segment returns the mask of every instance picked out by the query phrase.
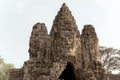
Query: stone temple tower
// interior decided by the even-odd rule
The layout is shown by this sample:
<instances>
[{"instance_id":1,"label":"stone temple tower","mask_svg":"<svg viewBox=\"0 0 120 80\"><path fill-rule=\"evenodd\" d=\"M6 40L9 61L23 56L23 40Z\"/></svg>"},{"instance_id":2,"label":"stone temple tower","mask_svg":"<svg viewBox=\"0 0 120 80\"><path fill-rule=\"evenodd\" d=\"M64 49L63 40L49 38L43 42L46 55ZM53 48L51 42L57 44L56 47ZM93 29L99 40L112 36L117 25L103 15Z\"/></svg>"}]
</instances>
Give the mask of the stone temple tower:
<instances>
[{"instance_id":1,"label":"stone temple tower","mask_svg":"<svg viewBox=\"0 0 120 80\"><path fill-rule=\"evenodd\" d=\"M36 23L33 27L33 29L30 37L29 48L29 60L24 62L24 64L22 68L21 69L17 69L9 70L7 76L7 80L103 80L104 71L101 66L98 40L97 35L93 26L91 25L85 25L82 31L82 34L80 35L76 22L69 9L66 5L65 2L60 9L60 10L55 18L53 22L52 28L50 32L50 34L48 34L47 29L44 23Z\"/></svg>"}]
</instances>

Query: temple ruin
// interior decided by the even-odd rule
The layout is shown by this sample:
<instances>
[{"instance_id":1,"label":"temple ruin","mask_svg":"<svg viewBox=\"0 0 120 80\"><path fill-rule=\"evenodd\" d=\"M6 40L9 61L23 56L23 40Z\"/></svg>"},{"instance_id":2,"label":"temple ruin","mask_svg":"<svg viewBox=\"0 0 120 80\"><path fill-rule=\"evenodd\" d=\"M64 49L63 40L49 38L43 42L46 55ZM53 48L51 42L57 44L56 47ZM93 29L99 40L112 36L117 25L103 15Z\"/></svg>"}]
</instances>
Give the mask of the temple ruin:
<instances>
[{"instance_id":1,"label":"temple ruin","mask_svg":"<svg viewBox=\"0 0 120 80\"><path fill-rule=\"evenodd\" d=\"M65 2L60 9L60 10L55 18L53 22L52 29L51 28L50 34L48 34L47 29L44 23L36 23L33 27L33 29L30 37L29 48L29 60L24 62L24 64L22 68L21 69L17 69L9 70L9 72L7 74L7 80L103 80L104 71L101 65L100 59L99 46L99 41L96 34L95 29L92 25L85 25L83 29L81 35L76 24L76 22L69 9L66 5Z\"/></svg>"}]
</instances>

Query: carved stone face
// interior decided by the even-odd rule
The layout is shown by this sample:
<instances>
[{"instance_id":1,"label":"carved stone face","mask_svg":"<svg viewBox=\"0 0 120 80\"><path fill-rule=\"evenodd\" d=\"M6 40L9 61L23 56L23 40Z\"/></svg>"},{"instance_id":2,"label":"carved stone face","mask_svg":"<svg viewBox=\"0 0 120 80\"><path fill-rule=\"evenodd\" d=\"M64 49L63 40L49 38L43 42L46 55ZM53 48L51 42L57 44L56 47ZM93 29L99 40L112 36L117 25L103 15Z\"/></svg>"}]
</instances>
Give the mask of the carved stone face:
<instances>
[{"instance_id":1,"label":"carved stone face","mask_svg":"<svg viewBox=\"0 0 120 80\"><path fill-rule=\"evenodd\" d=\"M71 30L62 30L60 33L60 41L61 45L60 43L62 50L62 52L69 54L74 54L75 51L76 41L75 42L76 34Z\"/></svg>"}]
</instances>

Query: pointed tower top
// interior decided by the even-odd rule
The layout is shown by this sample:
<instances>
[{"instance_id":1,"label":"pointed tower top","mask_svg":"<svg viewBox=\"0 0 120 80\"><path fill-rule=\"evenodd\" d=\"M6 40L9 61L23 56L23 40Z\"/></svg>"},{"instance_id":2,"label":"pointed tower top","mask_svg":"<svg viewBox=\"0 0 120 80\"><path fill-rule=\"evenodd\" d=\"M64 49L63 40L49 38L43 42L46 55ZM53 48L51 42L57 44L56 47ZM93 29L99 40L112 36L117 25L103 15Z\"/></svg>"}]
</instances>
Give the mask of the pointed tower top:
<instances>
[{"instance_id":1,"label":"pointed tower top","mask_svg":"<svg viewBox=\"0 0 120 80\"><path fill-rule=\"evenodd\" d=\"M62 8L61 6L60 10L58 14L61 13L71 13L71 12L65 3L63 3Z\"/></svg>"},{"instance_id":2,"label":"pointed tower top","mask_svg":"<svg viewBox=\"0 0 120 80\"><path fill-rule=\"evenodd\" d=\"M65 7L63 6L67 7L65 3L63 3L62 7Z\"/></svg>"},{"instance_id":3,"label":"pointed tower top","mask_svg":"<svg viewBox=\"0 0 120 80\"><path fill-rule=\"evenodd\" d=\"M52 28L50 34L52 35L56 35L56 33L62 34L59 32L66 30L72 31L77 33L78 30L75 19L74 18L71 13L71 12L68 7L67 7L65 3L63 3L62 8L61 6L60 10L54 20Z\"/></svg>"}]
</instances>

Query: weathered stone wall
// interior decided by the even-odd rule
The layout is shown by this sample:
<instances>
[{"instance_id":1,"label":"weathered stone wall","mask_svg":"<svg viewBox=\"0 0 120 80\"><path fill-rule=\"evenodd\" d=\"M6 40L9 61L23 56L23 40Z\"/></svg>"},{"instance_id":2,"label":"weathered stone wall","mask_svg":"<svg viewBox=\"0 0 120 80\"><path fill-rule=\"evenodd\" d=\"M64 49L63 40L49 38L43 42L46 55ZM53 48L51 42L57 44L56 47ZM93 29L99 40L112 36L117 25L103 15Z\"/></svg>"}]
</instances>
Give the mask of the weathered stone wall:
<instances>
[{"instance_id":1,"label":"weathered stone wall","mask_svg":"<svg viewBox=\"0 0 120 80\"><path fill-rule=\"evenodd\" d=\"M5 80L23 80L23 74L22 69L10 69L7 74L7 79Z\"/></svg>"},{"instance_id":2,"label":"weathered stone wall","mask_svg":"<svg viewBox=\"0 0 120 80\"><path fill-rule=\"evenodd\" d=\"M49 35L48 37L47 29L44 23L38 23L33 26L33 30L31 34L29 46L30 46L29 51L30 56L30 60L44 60L42 59L50 60L47 58L50 58L49 54L50 56L50 52L51 48L50 50L51 44L50 40L51 42Z\"/></svg>"},{"instance_id":3,"label":"weathered stone wall","mask_svg":"<svg viewBox=\"0 0 120 80\"><path fill-rule=\"evenodd\" d=\"M102 68L100 60L99 44L99 42L97 36L97 35L93 26L91 25L85 25L82 31L81 38L81 49L82 67L83 72L85 72L83 76L84 76L83 79L80 80L83 80L85 76L90 75L92 75L87 78L86 76L87 80L90 80L88 79L89 77L94 79L91 80L102 80L104 71Z\"/></svg>"},{"instance_id":4,"label":"weathered stone wall","mask_svg":"<svg viewBox=\"0 0 120 80\"><path fill-rule=\"evenodd\" d=\"M100 62L100 58L99 47L98 40L94 27L91 25L85 25L83 30L82 31L81 40L81 44L82 48L81 46L82 50L81 48L82 52L81 50L82 54L83 60L87 63L94 61Z\"/></svg>"},{"instance_id":5,"label":"weathered stone wall","mask_svg":"<svg viewBox=\"0 0 120 80\"><path fill-rule=\"evenodd\" d=\"M50 76L50 72L52 67L53 62L52 64L51 61L52 63L51 59L52 61L51 46L51 39L47 32L47 29L44 23L38 23L33 26L33 30L31 34L29 46L30 46L29 50L30 56L30 60L29 60L24 63L23 72L24 73L23 80L47 80L51 78L49 76ZM48 75L49 78L47 79L46 79L47 77ZM43 79L44 77L45 79Z\"/></svg>"},{"instance_id":6,"label":"weathered stone wall","mask_svg":"<svg viewBox=\"0 0 120 80\"><path fill-rule=\"evenodd\" d=\"M31 34L29 46L29 53L30 59L24 63L24 65L21 71L16 72L13 70L8 72L8 80L104 80L102 79L103 75L103 70L101 66L100 60L99 45L98 40L94 27L91 25L85 25L82 31L82 32L81 36L80 33L76 24L76 22L69 9L65 4L63 4L53 22L53 25L49 36L47 29L44 23L38 23L33 26L33 30ZM19 78L16 78L16 76L11 74L16 74L20 74Z\"/></svg>"}]
</instances>

